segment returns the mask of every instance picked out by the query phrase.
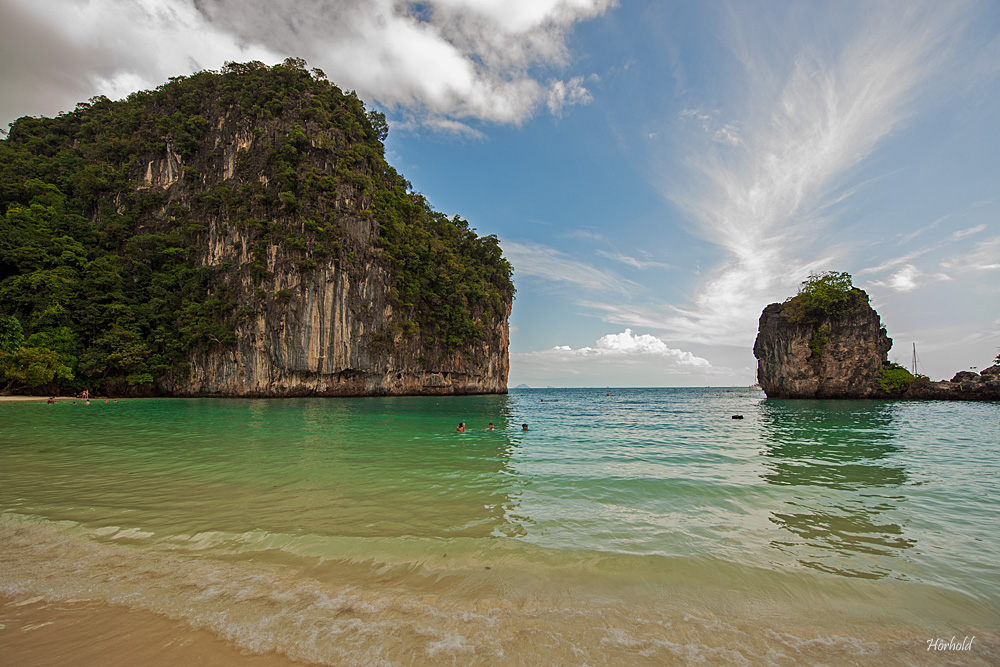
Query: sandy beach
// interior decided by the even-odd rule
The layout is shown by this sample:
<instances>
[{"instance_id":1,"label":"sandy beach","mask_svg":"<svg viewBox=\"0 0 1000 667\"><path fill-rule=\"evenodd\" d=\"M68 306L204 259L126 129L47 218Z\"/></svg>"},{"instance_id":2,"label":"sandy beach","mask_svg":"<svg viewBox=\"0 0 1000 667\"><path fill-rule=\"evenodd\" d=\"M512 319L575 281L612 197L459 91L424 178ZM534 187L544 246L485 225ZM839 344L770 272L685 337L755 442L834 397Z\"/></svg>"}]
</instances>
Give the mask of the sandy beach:
<instances>
[{"instance_id":1,"label":"sandy beach","mask_svg":"<svg viewBox=\"0 0 1000 667\"><path fill-rule=\"evenodd\" d=\"M33 401L47 401L51 396L18 395L0 395L0 402L10 402ZM56 401L69 400L83 400L81 399L75 399L72 397L61 397L57 396Z\"/></svg>"},{"instance_id":2,"label":"sandy beach","mask_svg":"<svg viewBox=\"0 0 1000 667\"><path fill-rule=\"evenodd\" d=\"M250 667L283 667L299 664L275 653L264 655L251 654L207 631L195 629L183 622L150 612L125 608L90 600L76 599L49 602L37 596L0 596L0 652L4 657L4 664L49 666L73 664L81 666L142 665L153 667L184 664Z\"/></svg>"}]
</instances>

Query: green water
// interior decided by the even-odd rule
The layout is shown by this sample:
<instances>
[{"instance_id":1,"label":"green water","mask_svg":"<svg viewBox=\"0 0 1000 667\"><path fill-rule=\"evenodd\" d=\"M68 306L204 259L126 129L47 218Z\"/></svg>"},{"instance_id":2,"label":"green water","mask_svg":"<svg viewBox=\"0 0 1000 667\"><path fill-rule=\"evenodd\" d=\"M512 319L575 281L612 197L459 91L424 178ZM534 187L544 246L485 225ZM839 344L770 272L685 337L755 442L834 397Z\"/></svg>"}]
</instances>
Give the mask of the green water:
<instances>
[{"instance_id":1,"label":"green water","mask_svg":"<svg viewBox=\"0 0 1000 667\"><path fill-rule=\"evenodd\" d=\"M0 593L86 598L155 611L212 631L252 651L279 651L297 659L332 664L472 662L506 664L704 661L791 664L816 661L901 664L942 659L926 650L926 638L976 635L974 650L959 657L986 665L1000 659L1000 543L996 519L1000 501L1000 404L774 401L747 389L518 390L505 397L235 400L146 400L0 404Z\"/></svg>"}]
</instances>

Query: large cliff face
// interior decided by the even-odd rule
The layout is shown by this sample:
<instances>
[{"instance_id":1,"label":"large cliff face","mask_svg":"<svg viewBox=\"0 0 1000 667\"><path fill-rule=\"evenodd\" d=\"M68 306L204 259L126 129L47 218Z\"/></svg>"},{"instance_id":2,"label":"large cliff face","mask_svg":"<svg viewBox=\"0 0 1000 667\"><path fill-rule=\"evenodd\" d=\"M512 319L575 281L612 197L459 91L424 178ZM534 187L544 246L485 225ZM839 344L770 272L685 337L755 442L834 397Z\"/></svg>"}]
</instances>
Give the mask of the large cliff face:
<instances>
[{"instance_id":1,"label":"large cliff face","mask_svg":"<svg viewBox=\"0 0 1000 667\"><path fill-rule=\"evenodd\" d=\"M865 398L885 395L879 384L892 342L888 337L877 313L867 303L862 303L843 316L829 316L798 322L792 321L789 304L770 304L763 311L759 321L759 330L753 353L758 360L758 381L769 398Z\"/></svg>"},{"instance_id":2,"label":"large cliff face","mask_svg":"<svg viewBox=\"0 0 1000 667\"><path fill-rule=\"evenodd\" d=\"M0 203L28 211L39 202L80 211L68 222L40 221L22 243L32 252L0 244L0 290L29 335L39 336L73 367L78 388L133 395L328 396L505 393L508 370L508 323L513 297L510 264L503 258L496 236L478 237L465 220L436 212L384 159L385 118L294 59L270 69L259 63L227 65L222 72L202 72L117 102L99 98L55 119L20 119L2 148L11 168L0 165ZM37 298L25 287L55 265L61 293ZM32 200L26 181L40 194Z\"/></svg>"},{"instance_id":3,"label":"large cliff face","mask_svg":"<svg viewBox=\"0 0 1000 667\"><path fill-rule=\"evenodd\" d=\"M134 169L136 188L163 190L168 201L155 224L168 224L170 202L182 202L207 222L197 261L220 276L242 316L235 324L235 344L191 351L188 375L174 374L157 382L158 389L176 395L289 396L331 396L506 393L507 389L510 298L503 299L492 311L474 303L462 303L463 294L439 294L466 308L479 333L450 346L410 304L399 303L401 268L388 257L384 242L384 191L398 185L371 183L387 177L379 171L388 168L373 154L373 142L344 129L310 122L295 112L261 120L229 108L215 118L199 150L189 156L198 180L187 177L184 158L168 143L165 154L151 157L145 168ZM198 199L216 191L233 198L214 213L202 211ZM285 185L270 186L281 164L286 164ZM323 185L310 189L303 182L310 178ZM475 234L458 229L475 244ZM422 261L432 263L442 258L423 256Z\"/></svg>"},{"instance_id":4,"label":"large cliff face","mask_svg":"<svg viewBox=\"0 0 1000 667\"><path fill-rule=\"evenodd\" d=\"M237 325L235 345L195 352L190 358L190 375L161 382L161 390L176 395L266 396L348 396L507 393L509 303L503 320L495 322L495 334L476 344L449 352L405 338L397 331L392 339L385 333L393 330L394 311L388 297L392 281L384 266L369 258L352 271L343 271L328 262L302 275L275 270L263 289L245 278L236 291L240 303L252 303L253 313ZM238 232L233 232L208 255L208 262L234 262L245 242ZM281 296L263 304L254 304L258 289ZM277 269L279 253L273 248L266 266Z\"/></svg>"}]
</instances>

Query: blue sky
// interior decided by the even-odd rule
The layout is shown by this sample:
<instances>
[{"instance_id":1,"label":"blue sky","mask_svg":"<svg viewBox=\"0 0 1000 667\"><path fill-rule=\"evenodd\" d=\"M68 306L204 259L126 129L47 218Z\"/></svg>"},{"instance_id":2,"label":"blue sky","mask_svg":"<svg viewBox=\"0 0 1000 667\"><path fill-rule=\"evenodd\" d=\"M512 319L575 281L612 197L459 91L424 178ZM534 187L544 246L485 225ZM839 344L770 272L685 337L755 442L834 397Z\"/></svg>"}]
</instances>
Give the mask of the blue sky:
<instances>
[{"instance_id":1,"label":"blue sky","mask_svg":"<svg viewBox=\"0 0 1000 667\"><path fill-rule=\"evenodd\" d=\"M868 293L895 343L889 357L908 365L915 342L923 371L938 380L970 366L986 367L1000 349L1000 5L995 2L615 2L608 0L438 0L425 3L232 0L52 0L46 3L12 0L0 8L0 123L22 115L52 115L98 93L117 98L183 73L220 67L226 60L273 62L300 55L389 116L388 158L439 211L462 215L483 234L497 234L514 268L518 292L511 321L511 386L622 386L747 385L756 379L752 345L762 307L791 295L811 271L848 271Z\"/></svg>"}]
</instances>

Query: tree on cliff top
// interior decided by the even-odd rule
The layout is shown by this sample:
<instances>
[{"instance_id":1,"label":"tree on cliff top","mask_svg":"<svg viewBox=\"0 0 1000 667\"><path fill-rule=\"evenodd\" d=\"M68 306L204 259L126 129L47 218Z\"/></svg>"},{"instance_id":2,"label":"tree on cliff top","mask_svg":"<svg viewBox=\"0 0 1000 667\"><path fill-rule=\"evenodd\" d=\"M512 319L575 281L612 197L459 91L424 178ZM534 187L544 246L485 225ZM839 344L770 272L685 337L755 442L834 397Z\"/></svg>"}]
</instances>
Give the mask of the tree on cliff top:
<instances>
[{"instance_id":1,"label":"tree on cliff top","mask_svg":"<svg viewBox=\"0 0 1000 667\"><path fill-rule=\"evenodd\" d=\"M786 311L791 322L804 322L817 320L827 317L838 317L846 315L862 305L868 305L868 297L863 291L854 287L850 273L829 271L818 274L811 274L807 280L802 282L797 295L785 301Z\"/></svg>"}]
</instances>

